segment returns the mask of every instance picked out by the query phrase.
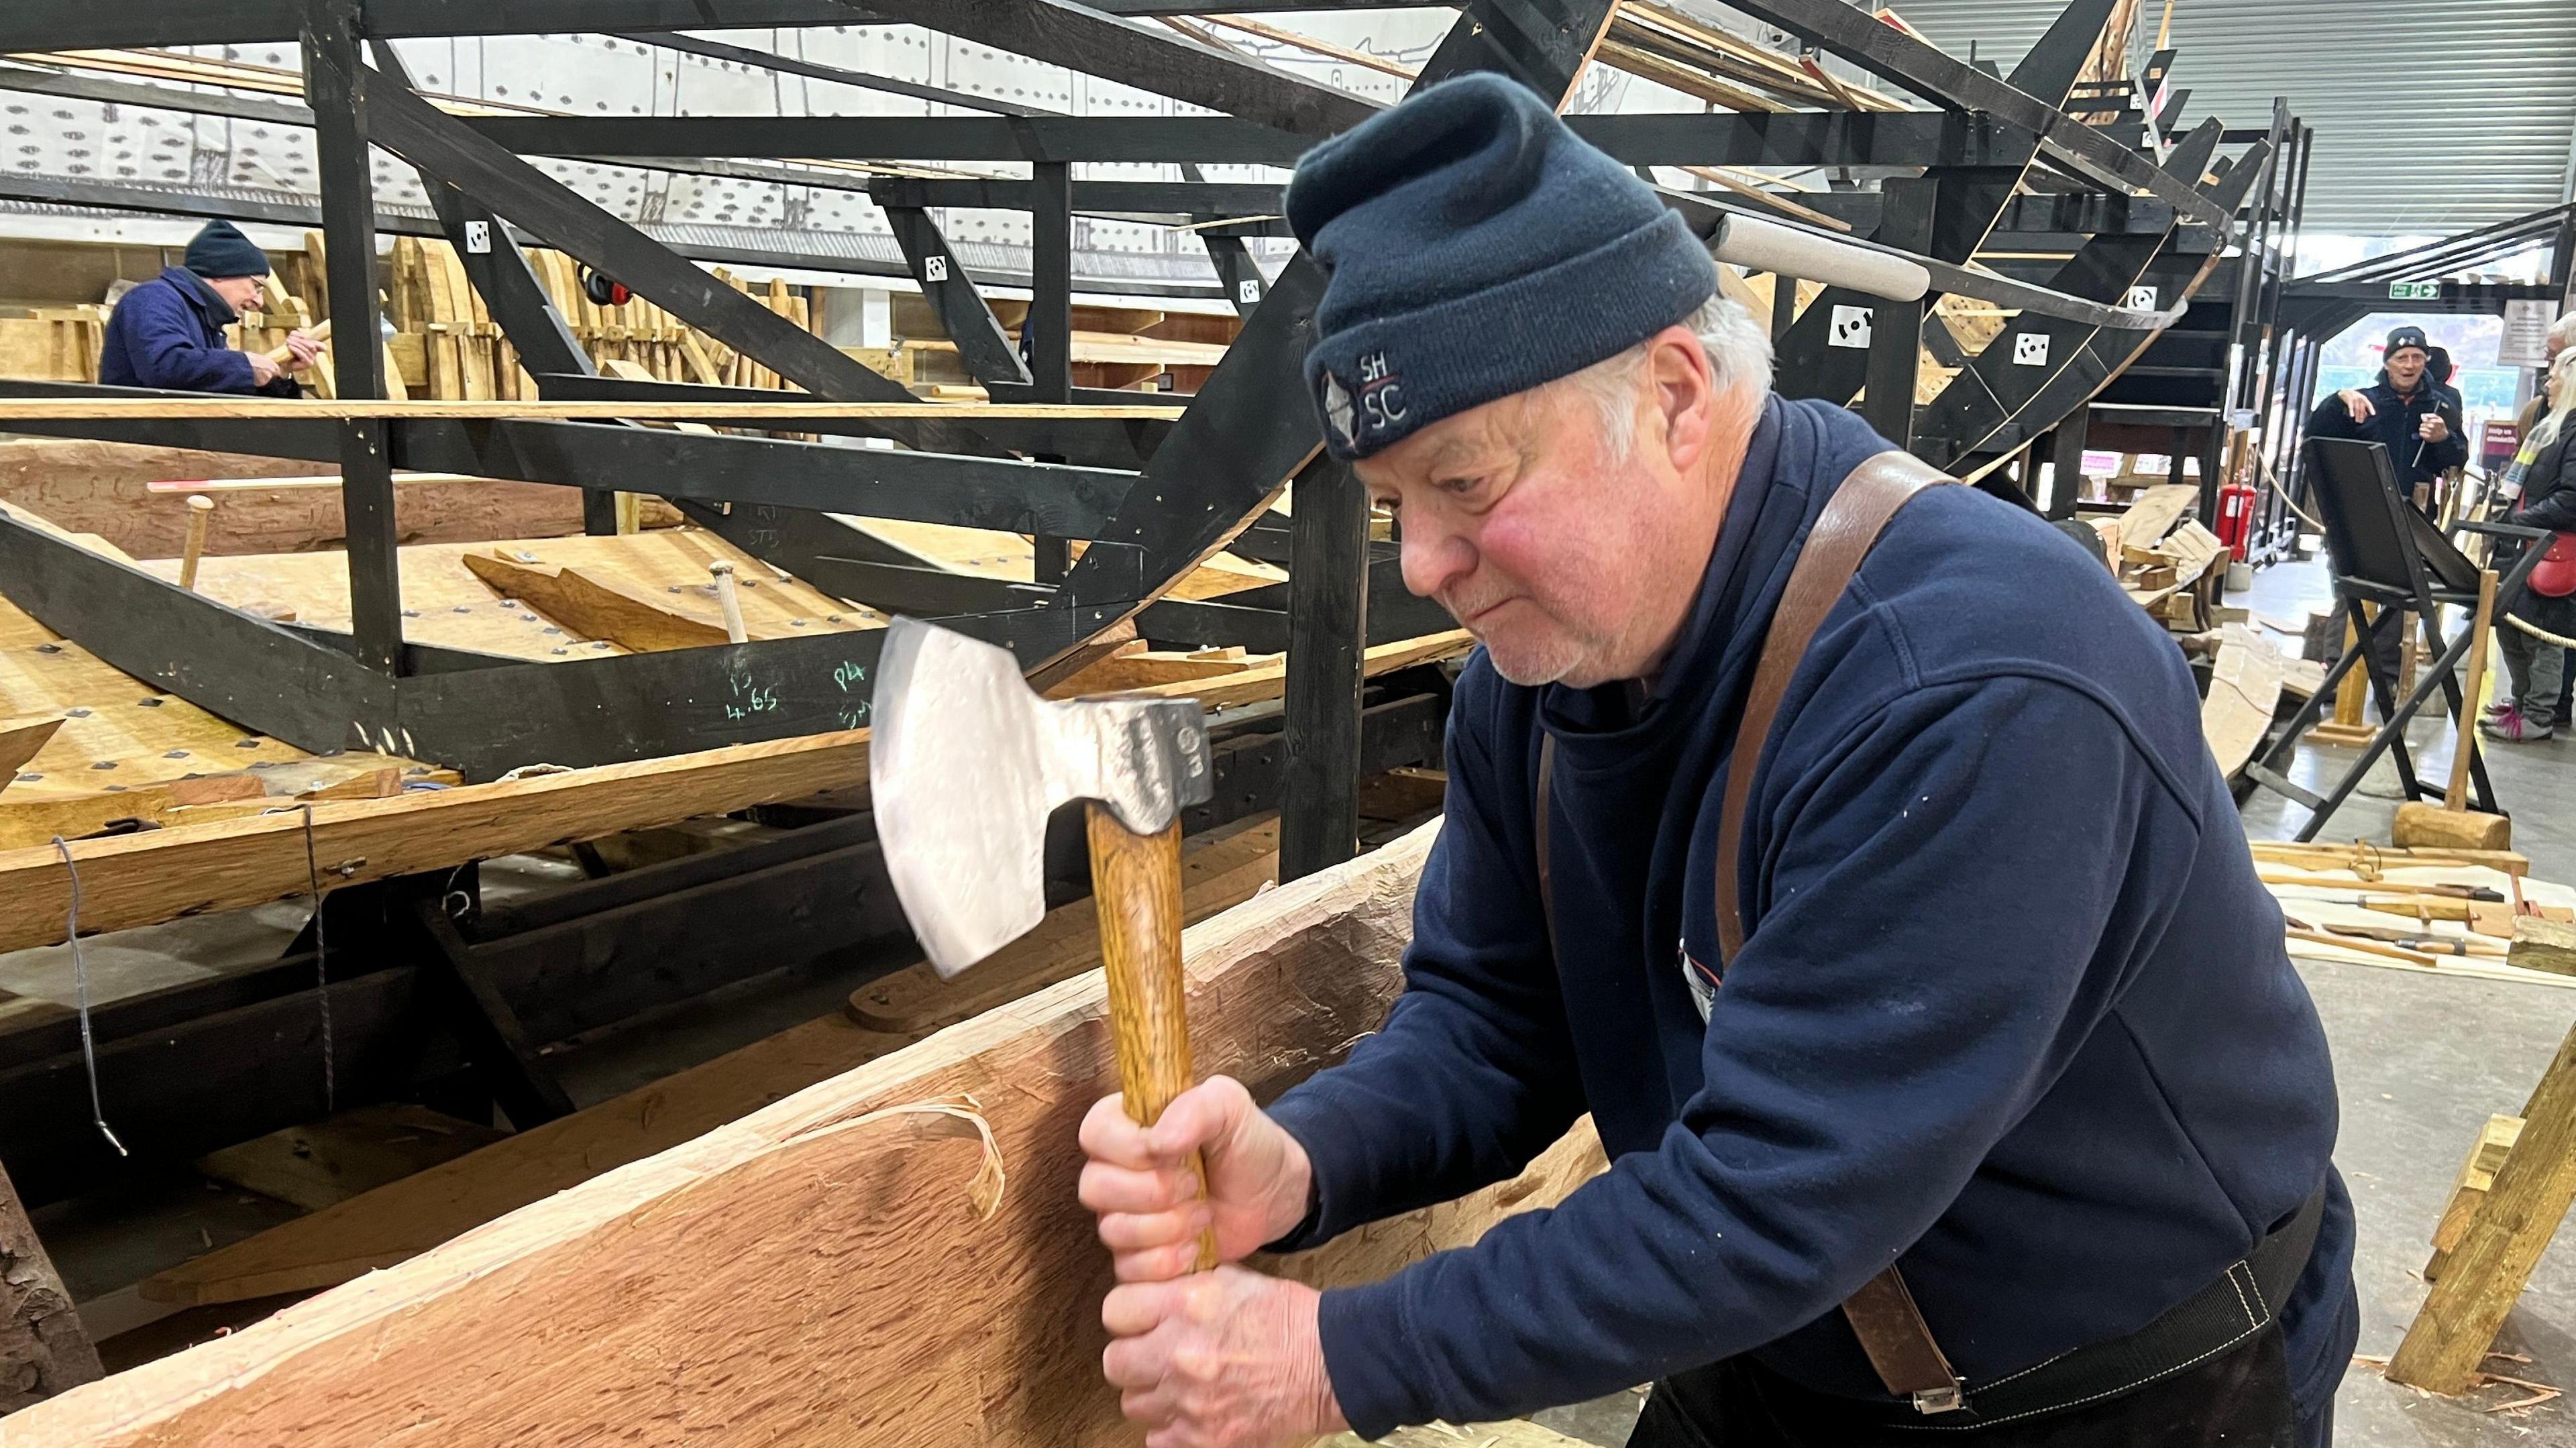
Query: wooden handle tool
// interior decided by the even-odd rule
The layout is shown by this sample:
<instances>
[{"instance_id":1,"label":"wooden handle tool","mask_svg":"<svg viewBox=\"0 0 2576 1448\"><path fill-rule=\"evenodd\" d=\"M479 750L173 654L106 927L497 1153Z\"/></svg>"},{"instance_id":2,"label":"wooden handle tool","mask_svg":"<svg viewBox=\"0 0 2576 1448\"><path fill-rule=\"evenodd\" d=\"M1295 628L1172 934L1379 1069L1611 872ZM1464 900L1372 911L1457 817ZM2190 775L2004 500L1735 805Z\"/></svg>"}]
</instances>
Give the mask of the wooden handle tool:
<instances>
[{"instance_id":1,"label":"wooden handle tool","mask_svg":"<svg viewBox=\"0 0 2576 1448\"><path fill-rule=\"evenodd\" d=\"M1088 842L1119 1078L1126 1111L1140 1126L1153 1126L1173 1098L1196 1083L1185 1010L1186 987L1181 954L1183 919L1179 822L1149 836L1131 832L1112 811L1096 800L1086 803ZM1212 1229L1200 1235L1196 1271L1217 1266L1217 1248ZM1191 1166L1205 1195L1204 1162L1193 1152Z\"/></svg>"},{"instance_id":2,"label":"wooden handle tool","mask_svg":"<svg viewBox=\"0 0 2576 1448\"><path fill-rule=\"evenodd\" d=\"M184 590L193 591L206 540L210 515L216 505L211 498L201 494L192 494L185 501L189 511L178 584Z\"/></svg>"},{"instance_id":3,"label":"wooden handle tool","mask_svg":"<svg viewBox=\"0 0 2576 1448\"><path fill-rule=\"evenodd\" d=\"M2455 749L2443 807L2454 812L2466 810L2471 765L2478 748L2476 723L2484 681L2497 592L2497 578L2493 568L2481 571L2462 706L2459 711Z\"/></svg>"},{"instance_id":4,"label":"wooden handle tool","mask_svg":"<svg viewBox=\"0 0 2576 1448\"><path fill-rule=\"evenodd\" d=\"M270 360L284 367L296 366L293 360L293 349L287 345L281 345L266 352ZM317 341L329 341L332 323L327 320L305 330Z\"/></svg>"}]
</instances>

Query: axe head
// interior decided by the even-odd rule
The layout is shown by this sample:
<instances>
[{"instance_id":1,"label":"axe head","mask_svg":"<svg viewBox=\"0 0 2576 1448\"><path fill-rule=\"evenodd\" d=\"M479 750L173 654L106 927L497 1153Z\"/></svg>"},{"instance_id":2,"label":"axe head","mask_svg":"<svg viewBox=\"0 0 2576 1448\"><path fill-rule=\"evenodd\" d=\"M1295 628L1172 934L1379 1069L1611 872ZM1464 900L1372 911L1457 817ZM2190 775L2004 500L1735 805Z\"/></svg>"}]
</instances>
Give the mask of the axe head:
<instances>
[{"instance_id":1,"label":"axe head","mask_svg":"<svg viewBox=\"0 0 2576 1448\"><path fill-rule=\"evenodd\" d=\"M872 703L870 765L872 808L880 846L908 920L938 974L950 977L1032 928L1044 915L1043 850L1049 814L1071 799L1099 800L1132 832L1151 835L1169 826L1180 810L1211 798L1212 776L1203 712L1196 700L1141 697L1046 701L1028 687L1015 657L1003 648L916 620L897 617L886 631Z\"/></svg>"}]
</instances>

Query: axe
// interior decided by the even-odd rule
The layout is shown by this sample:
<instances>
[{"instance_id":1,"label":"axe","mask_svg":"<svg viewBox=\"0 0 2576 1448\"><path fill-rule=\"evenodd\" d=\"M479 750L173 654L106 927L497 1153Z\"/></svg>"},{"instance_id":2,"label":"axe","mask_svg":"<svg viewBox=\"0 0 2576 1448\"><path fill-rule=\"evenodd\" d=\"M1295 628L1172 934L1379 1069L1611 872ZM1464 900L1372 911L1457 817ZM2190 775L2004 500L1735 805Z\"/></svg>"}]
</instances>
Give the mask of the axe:
<instances>
[{"instance_id":1,"label":"axe","mask_svg":"<svg viewBox=\"0 0 2576 1448\"><path fill-rule=\"evenodd\" d=\"M1030 689L1009 651L914 619L896 618L886 630L872 706L870 791L879 844L907 918L936 972L950 978L1034 927L1044 915L1043 850L1049 816L1059 805L1083 799L1115 1051L1125 1110L1139 1125L1150 1126L1194 1078L1184 1010L1179 812L1212 797L1212 775L1204 719L1196 700L1123 697L1048 702ZM1198 1269L1215 1266L1213 1233L1201 1234Z\"/></svg>"}]
</instances>

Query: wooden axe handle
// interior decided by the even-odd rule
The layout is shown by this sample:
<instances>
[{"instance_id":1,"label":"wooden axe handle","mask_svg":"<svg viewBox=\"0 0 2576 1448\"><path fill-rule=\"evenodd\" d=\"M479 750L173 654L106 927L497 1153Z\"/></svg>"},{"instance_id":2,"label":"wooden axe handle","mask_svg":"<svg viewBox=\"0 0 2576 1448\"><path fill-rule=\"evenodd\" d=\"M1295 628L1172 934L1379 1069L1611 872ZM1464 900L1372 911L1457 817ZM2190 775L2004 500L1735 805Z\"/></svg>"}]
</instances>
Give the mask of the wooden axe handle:
<instances>
[{"instance_id":1,"label":"wooden axe handle","mask_svg":"<svg viewBox=\"0 0 2576 1448\"><path fill-rule=\"evenodd\" d=\"M281 345L275 348L269 349L266 355L273 361L282 366L288 365L293 355L291 346ZM326 320L306 330L316 341L325 341L329 340L332 323Z\"/></svg>"},{"instance_id":2,"label":"wooden axe handle","mask_svg":"<svg viewBox=\"0 0 2576 1448\"><path fill-rule=\"evenodd\" d=\"M1086 803L1089 851L1119 1076L1126 1111L1139 1125L1153 1126L1172 1099L1195 1083L1186 1023L1185 984L1180 947L1183 922L1179 821L1152 835L1134 834L1101 802ZM1213 1231L1200 1234L1197 1271L1218 1265ZM1195 1152L1190 1163L1205 1193L1204 1164Z\"/></svg>"}]
</instances>

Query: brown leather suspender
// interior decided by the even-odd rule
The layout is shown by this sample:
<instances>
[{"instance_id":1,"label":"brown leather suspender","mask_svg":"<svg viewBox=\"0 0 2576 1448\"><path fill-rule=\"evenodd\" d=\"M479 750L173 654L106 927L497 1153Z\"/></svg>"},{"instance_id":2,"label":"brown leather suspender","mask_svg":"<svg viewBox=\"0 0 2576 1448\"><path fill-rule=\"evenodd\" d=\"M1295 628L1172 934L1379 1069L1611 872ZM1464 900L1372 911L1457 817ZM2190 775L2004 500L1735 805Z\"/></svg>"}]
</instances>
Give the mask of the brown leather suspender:
<instances>
[{"instance_id":1,"label":"brown leather suspender","mask_svg":"<svg viewBox=\"0 0 2576 1448\"><path fill-rule=\"evenodd\" d=\"M1739 851L1753 777L1788 685L1819 626L1843 593L1888 520L1924 487L1956 481L1903 452L1887 451L1863 461L1842 481L1812 528L1769 625L1731 754L1718 834L1716 869L1716 914L1724 961L1735 960L1746 938L1737 883ZM1927 1414L1963 1407L1962 1384L1938 1345L1896 1268L1892 1263L1842 1305L1846 1318L1886 1388ZM1549 886L1550 786L1555 740L1543 735L1536 798L1536 861L1551 943L1555 932Z\"/></svg>"}]
</instances>

